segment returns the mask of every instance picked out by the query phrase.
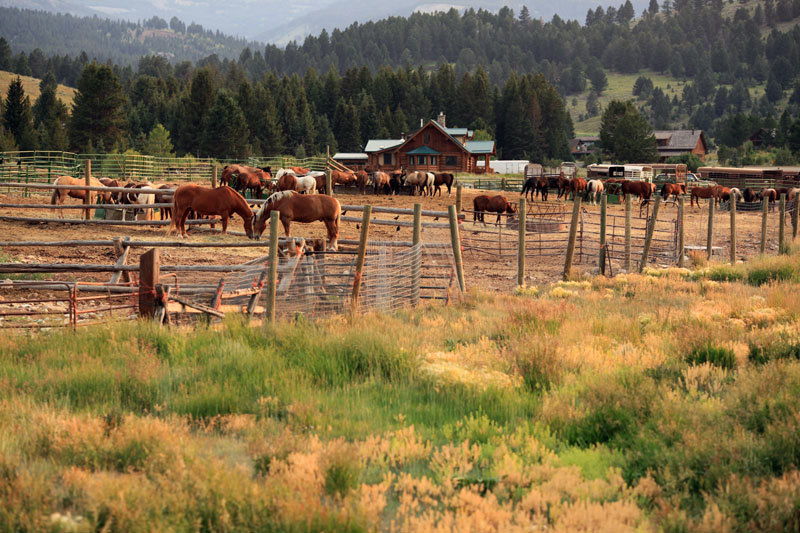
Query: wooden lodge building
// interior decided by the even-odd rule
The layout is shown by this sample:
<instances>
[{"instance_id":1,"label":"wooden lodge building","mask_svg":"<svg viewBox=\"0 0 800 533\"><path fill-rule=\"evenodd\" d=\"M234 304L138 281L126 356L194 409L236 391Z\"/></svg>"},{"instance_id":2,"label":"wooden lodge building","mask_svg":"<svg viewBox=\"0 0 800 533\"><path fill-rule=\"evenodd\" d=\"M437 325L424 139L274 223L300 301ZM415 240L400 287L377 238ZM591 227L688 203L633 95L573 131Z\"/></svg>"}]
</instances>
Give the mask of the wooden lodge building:
<instances>
[{"instance_id":1,"label":"wooden lodge building","mask_svg":"<svg viewBox=\"0 0 800 533\"><path fill-rule=\"evenodd\" d=\"M702 130L696 129L690 130L658 130L654 132L660 163L664 163L666 159L672 156L678 156L688 152L699 156L701 160L705 160L705 157L708 150L706 140Z\"/></svg>"},{"instance_id":2,"label":"wooden lodge building","mask_svg":"<svg viewBox=\"0 0 800 533\"><path fill-rule=\"evenodd\" d=\"M368 158L367 167L373 170L390 171L403 168L408 171L455 172L482 173L488 168L491 157L496 155L495 141L472 141L473 132L465 128L446 128L444 115L440 114L437 120L431 120L416 131L406 135L404 139L390 140L370 140L365 149ZM484 161L484 166L480 167L476 164L479 160Z\"/></svg>"}]
</instances>

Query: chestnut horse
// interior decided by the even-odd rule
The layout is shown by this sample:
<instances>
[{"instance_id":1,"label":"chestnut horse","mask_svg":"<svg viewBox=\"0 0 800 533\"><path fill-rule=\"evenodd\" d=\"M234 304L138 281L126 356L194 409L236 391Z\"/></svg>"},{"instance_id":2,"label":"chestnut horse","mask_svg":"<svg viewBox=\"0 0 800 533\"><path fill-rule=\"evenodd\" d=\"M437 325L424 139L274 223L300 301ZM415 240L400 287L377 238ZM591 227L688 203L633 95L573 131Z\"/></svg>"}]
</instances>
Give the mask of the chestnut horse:
<instances>
[{"instance_id":1,"label":"chestnut horse","mask_svg":"<svg viewBox=\"0 0 800 533\"><path fill-rule=\"evenodd\" d=\"M479 221L485 223L484 216L486 212L498 213L497 220L495 224L499 225L502 213L506 213L513 214L508 219L514 219L513 215L518 210L502 195L497 195L490 197L486 195L481 195L473 198L473 221Z\"/></svg>"},{"instance_id":2,"label":"chestnut horse","mask_svg":"<svg viewBox=\"0 0 800 533\"><path fill-rule=\"evenodd\" d=\"M269 171L259 169L253 169L255 170L240 172L237 177L235 189L239 191L244 195L247 190L251 190L251 195L259 199L262 199L262 192L264 188L269 186L269 181L272 177Z\"/></svg>"},{"instance_id":3,"label":"chestnut horse","mask_svg":"<svg viewBox=\"0 0 800 533\"><path fill-rule=\"evenodd\" d=\"M277 191L297 190L297 179L296 175L292 172L280 172L284 169L280 169L276 175L277 179Z\"/></svg>"},{"instance_id":4,"label":"chestnut horse","mask_svg":"<svg viewBox=\"0 0 800 533\"><path fill-rule=\"evenodd\" d=\"M337 170L331 170L331 180L332 186L334 189L336 185L343 185L345 189L348 185L357 183L358 179L355 173L351 171L346 172Z\"/></svg>"},{"instance_id":5,"label":"chestnut horse","mask_svg":"<svg viewBox=\"0 0 800 533\"><path fill-rule=\"evenodd\" d=\"M368 173L364 170L360 170L355 172L357 186L362 195L366 195L366 188L369 178Z\"/></svg>"},{"instance_id":6,"label":"chestnut horse","mask_svg":"<svg viewBox=\"0 0 800 533\"><path fill-rule=\"evenodd\" d=\"M51 198L50 205L63 205L67 196L78 199L84 200L87 191L81 190L76 190L54 189ZM66 175L60 176L55 180L54 185L68 185L85 186L85 179L77 179ZM94 203L95 199L98 195L107 203L113 203L112 193L108 192L88 191L89 195L89 204ZM104 187L105 185L97 179L92 177L90 180L90 185L96 187ZM58 210L59 218L64 218L63 210Z\"/></svg>"},{"instance_id":7,"label":"chestnut horse","mask_svg":"<svg viewBox=\"0 0 800 533\"><path fill-rule=\"evenodd\" d=\"M387 195L392 193L391 181L390 174L383 172L372 172L372 181L374 188L374 193L377 194L382 191L385 191Z\"/></svg>"},{"instance_id":8,"label":"chestnut horse","mask_svg":"<svg viewBox=\"0 0 800 533\"><path fill-rule=\"evenodd\" d=\"M287 237L290 235L290 228L291 222L309 223L322 220L325 224L327 229L327 237L330 243L328 248L335 251L338 247L339 223L341 212L340 203L335 198L325 195L302 195L294 191L283 191L272 194L266 201L256 215L254 236L257 240L265 230L271 211L276 210L280 213L280 219Z\"/></svg>"},{"instance_id":9,"label":"chestnut horse","mask_svg":"<svg viewBox=\"0 0 800 533\"><path fill-rule=\"evenodd\" d=\"M674 201L677 202L679 195L686 193L686 185L681 183L664 183L661 190L661 196L665 202L671 195L674 197Z\"/></svg>"},{"instance_id":10,"label":"chestnut horse","mask_svg":"<svg viewBox=\"0 0 800 533\"><path fill-rule=\"evenodd\" d=\"M769 210L774 210L774 205L777 199L778 199L778 195L776 190L772 188L763 188L760 194L760 198L768 198Z\"/></svg>"},{"instance_id":11,"label":"chestnut horse","mask_svg":"<svg viewBox=\"0 0 800 533\"><path fill-rule=\"evenodd\" d=\"M718 203L718 200L720 191L720 187L716 186L710 186L708 187L694 187L691 189L690 202L690 207L696 203L696 204L699 209L699 199L703 198Z\"/></svg>"},{"instance_id":12,"label":"chestnut horse","mask_svg":"<svg viewBox=\"0 0 800 533\"><path fill-rule=\"evenodd\" d=\"M576 177L570 180L567 189L567 193L565 193L565 199L568 199L568 194L572 192L572 198L574 202L577 193L582 193L586 190L587 182L585 179Z\"/></svg>"},{"instance_id":13,"label":"chestnut horse","mask_svg":"<svg viewBox=\"0 0 800 533\"><path fill-rule=\"evenodd\" d=\"M227 232L228 220L232 213L236 213L242 217L247 238L253 238L253 212L242 195L227 186L222 186L215 189L201 187L195 184L185 184L177 188L173 194L172 207L173 216L171 224L167 231L168 236L177 229L179 237L188 237L185 224L191 211L199 215L217 215L221 217L222 229L223 234Z\"/></svg>"},{"instance_id":14,"label":"chestnut horse","mask_svg":"<svg viewBox=\"0 0 800 533\"><path fill-rule=\"evenodd\" d=\"M455 179L453 173L445 173L441 172L439 173L435 173L434 178L434 195L438 192L441 197L441 186L446 185L449 197L451 194L451 189Z\"/></svg>"}]
</instances>

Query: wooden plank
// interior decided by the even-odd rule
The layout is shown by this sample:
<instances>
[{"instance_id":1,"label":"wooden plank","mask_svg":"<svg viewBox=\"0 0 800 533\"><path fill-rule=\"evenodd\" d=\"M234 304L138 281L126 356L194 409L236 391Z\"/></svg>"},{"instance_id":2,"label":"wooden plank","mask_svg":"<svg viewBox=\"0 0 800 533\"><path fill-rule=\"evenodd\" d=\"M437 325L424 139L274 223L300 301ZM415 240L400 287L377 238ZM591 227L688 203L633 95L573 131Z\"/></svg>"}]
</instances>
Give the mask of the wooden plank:
<instances>
[{"instance_id":1,"label":"wooden plank","mask_svg":"<svg viewBox=\"0 0 800 533\"><path fill-rule=\"evenodd\" d=\"M153 317L156 305L155 298L155 287L159 284L160 270L160 254L158 248L153 248L140 257L139 270L140 274L139 289L139 311L141 316L148 317Z\"/></svg>"}]
</instances>

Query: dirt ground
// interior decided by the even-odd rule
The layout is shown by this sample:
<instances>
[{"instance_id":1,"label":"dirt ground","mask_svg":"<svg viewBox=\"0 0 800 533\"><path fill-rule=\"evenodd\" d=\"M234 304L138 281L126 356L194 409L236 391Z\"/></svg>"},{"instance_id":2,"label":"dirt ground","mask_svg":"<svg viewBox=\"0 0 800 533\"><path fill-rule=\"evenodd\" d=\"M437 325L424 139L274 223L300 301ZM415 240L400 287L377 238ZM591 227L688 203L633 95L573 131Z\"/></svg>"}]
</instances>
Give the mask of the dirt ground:
<instances>
[{"instance_id":1,"label":"dirt ground","mask_svg":"<svg viewBox=\"0 0 800 533\"><path fill-rule=\"evenodd\" d=\"M0 241L29 241L98 240L129 236L133 240L169 240L164 227L153 228L71 225L59 223L35 223L0 221ZM116 260L111 247L21 247L7 246L2 249L3 262L111 264ZM464 266L467 286L478 286L486 290L511 291L516 284L516 260L508 258L500 260L487 255L464 253ZM161 257L162 264L238 264L266 254L266 248L216 249L194 249L164 248ZM441 197L381 196L355 194L351 191L335 191L345 211L347 206L370 204L374 206L412 208L414 203L421 203L424 210L446 211L448 206L455 204L456 196L454 188L451 197L445 191ZM757 254L760 239L761 211L739 211L737 221L737 251L740 259ZM542 284L560 279L564 264L564 256L527 259L526 279L528 284ZM686 246L705 246L708 212L705 203L700 209L687 206L686 223ZM721 260L727 260L730 240L730 216L728 212L718 212L715 218L714 245ZM371 224L370 240L411 240L412 228ZM58 215L46 209L0 208L0 214L8 216L42 217L53 218ZM323 223L292 225L292 235L313 238L326 236ZM213 234L197 229L190 239L200 242L232 242L246 239L240 236ZM425 228L422 235L424 242L449 242L450 237L448 228ZM107 281L111 274L55 274L46 279ZM778 210L769 215L769 238L768 253L777 253ZM357 222L342 221L340 228L340 239L358 239L360 231ZM0 194L0 203L18 203L41 204L48 202L45 196L24 198ZM471 209L473 197L488 191L463 189L463 209ZM675 205L662 205L659 220L674 220L678 211ZM373 217L391 221L412 221L410 217L374 213ZM573 272L595 269L596 263L586 261L573 267ZM139 255L147 250L134 247L128 264L137 264ZM609 215L624 215L623 205L609 205ZM241 220L234 219L229 229L243 231ZM583 203L587 213L599 213L599 207ZM462 232L473 228L470 214L462 227ZM78 218L80 210L65 211L65 217ZM518 200L518 194L509 192L504 195L511 201ZM347 217L361 217L361 212L346 212ZM572 203L560 201L566 210L572 209ZM791 238L791 226L787 219L787 235ZM441 217L435 222L446 223L447 217ZM431 218L423 217L423 222L434 222Z\"/></svg>"}]
</instances>

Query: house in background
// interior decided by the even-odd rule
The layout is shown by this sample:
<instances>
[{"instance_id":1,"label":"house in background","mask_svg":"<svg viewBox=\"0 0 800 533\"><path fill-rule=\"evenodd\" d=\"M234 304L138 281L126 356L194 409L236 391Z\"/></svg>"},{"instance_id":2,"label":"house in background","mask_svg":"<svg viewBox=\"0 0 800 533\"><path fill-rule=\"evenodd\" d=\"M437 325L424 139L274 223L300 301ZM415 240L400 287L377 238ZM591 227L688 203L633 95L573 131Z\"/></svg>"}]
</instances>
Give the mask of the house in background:
<instances>
[{"instance_id":1,"label":"house in background","mask_svg":"<svg viewBox=\"0 0 800 533\"><path fill-rule=\"evenodd\" d=\"M367 164L368 156L366 153L337 153L331 158L354 171L364 170Z\"/></svg>"},{"instance_id":2,"label":"house in background","mask_svg":"<svg viewBox=\"0 0 800 533\"><path fill-rule=\"evenodd\" d=\"M594 152L596 143L599 141L599 136L581 136L569 140L568 144L572 155L575 160L581 160L593 152Z\"/></svg>"},{"instance_id":3,"label":"house in background","mask_svg":"<svg viewBox=\"0 0 800 533\"><path fill-rule=\"evenodd\" d=\"M437 120L431 120L402 139L378 140L370 140L365 149L368 159L367 167L374 170L391 171L402 167L408 171L455 172L481 173L488 167L490 158L496 155L496 146L494 141L472 141L473 132L465 128L447 128L444 115L440 114ZM478 166L479 159L485 163L483 167Z\"/></svg>"},{"instance_id":4,"label":"house in background","mask_svg":"<svg viewBox=\"0 0 800 533\"><path fill-rule=\"evenodd\" d=\"M654 134L656 138L659 162L665 162L668 157L677 156L687 153L692 153L704 160L708 150L706 141L702 130L696 129L690 130L656 130Z\"/></svg>"}]
</instances>

